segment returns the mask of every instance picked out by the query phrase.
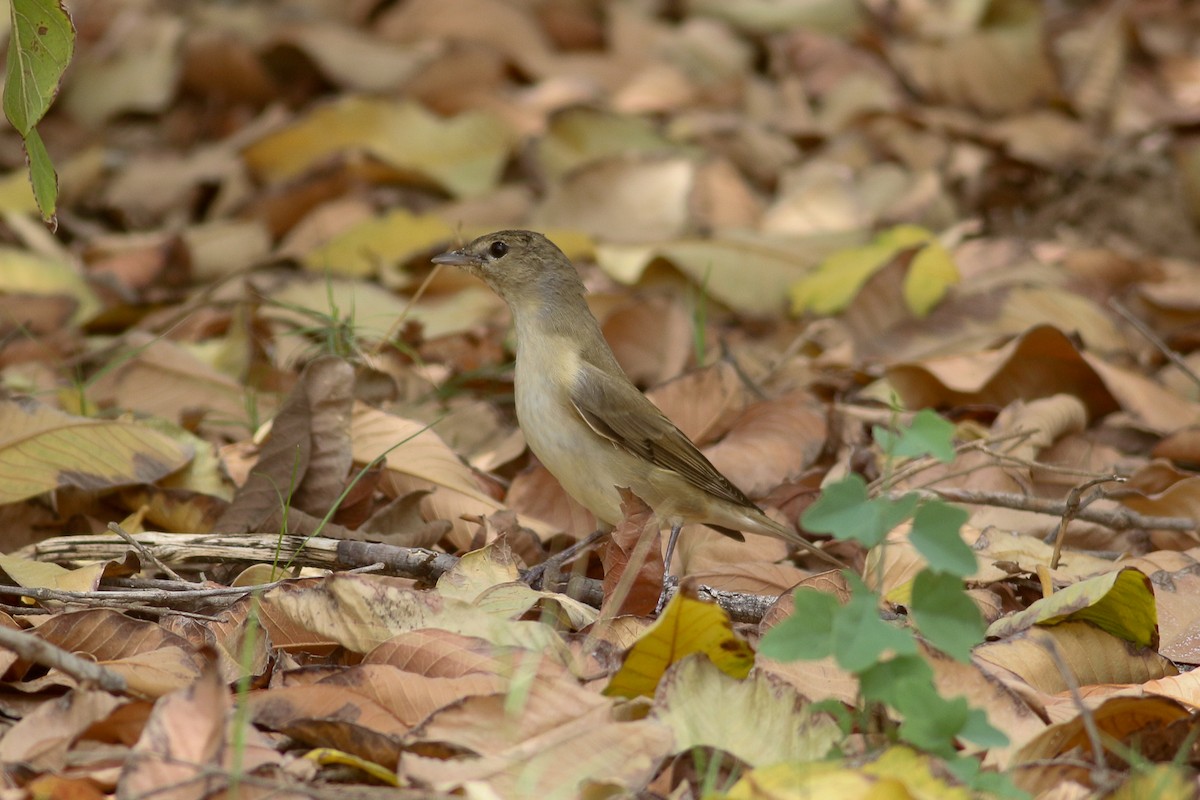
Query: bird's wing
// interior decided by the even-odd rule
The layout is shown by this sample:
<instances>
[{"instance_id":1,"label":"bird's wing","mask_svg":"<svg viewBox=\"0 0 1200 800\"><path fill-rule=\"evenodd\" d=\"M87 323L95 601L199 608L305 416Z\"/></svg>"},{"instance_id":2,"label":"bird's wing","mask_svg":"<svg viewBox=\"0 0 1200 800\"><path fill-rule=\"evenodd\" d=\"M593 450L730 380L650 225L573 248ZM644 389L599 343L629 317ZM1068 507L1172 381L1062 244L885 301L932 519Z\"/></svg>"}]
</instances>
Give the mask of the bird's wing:
<instances>
[{"instance_id":1,"label":"bird's wing","mask_svg":"<svg viewBox=\"0 0 1200 800\"><path fill-rule=\"evenodd\" d=\"M737 505L758 509L753 502L717 470L686 436L628 381L611 375L584 361L569 395L578 413L597 434L611 441L615 446L660 468L677 473L693 485L718 498Z\"/></svg>"}]
</instances>

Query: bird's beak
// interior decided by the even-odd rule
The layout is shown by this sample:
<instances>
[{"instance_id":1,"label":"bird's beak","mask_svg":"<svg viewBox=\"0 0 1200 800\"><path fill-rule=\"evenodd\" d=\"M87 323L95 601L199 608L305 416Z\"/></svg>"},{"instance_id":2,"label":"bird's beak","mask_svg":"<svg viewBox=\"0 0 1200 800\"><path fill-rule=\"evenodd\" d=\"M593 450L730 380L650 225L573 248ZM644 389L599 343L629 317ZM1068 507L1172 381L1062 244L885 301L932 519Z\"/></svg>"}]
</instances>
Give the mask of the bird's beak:
<instances>
[{"instance_id":1,"label":"bird's beak","mask_svg":"<svg viewBox=\"0 0 1200 800\"><path fill-rule=\"evenodd\" d=\"M441 264L462 267L476 267L481 266L482 262L481 257L459 250L454 250L443 253L433 257L431 261L436 264Z\"/></svg>"}]
</instances>

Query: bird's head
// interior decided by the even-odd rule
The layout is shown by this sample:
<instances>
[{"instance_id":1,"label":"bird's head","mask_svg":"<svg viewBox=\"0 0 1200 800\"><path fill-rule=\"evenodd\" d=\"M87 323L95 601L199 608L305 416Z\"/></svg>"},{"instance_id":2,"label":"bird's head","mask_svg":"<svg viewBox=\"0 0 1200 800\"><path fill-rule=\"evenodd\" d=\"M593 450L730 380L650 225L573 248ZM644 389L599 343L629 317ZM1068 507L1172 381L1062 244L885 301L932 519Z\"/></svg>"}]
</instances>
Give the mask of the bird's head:
<instances>
[{"instance_id":1,"label":"bird's head","mask_svg":"<svg viewBox=\"0 0 1200 800\"><path fill-rule=\"evenodd\" d=\"M479 277L511 305L525 301L543 301L547 295L583 295L583 285L575 269L562 251L541 233L524 230L504 230L483 235L461 248L437 255L431 260L435 263L457 266Z\"/></svg>"}]
</instances>

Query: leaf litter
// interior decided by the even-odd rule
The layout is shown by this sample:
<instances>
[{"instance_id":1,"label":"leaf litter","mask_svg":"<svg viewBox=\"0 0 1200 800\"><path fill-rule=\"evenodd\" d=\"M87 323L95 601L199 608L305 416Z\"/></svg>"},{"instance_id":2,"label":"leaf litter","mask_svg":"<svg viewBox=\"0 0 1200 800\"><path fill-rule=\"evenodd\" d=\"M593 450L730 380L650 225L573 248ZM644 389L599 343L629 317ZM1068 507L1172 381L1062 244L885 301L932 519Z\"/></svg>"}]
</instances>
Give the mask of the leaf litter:
<instances>
[{"instance_id":1,"label":"leaf litter","mask_svg":"<svg viewBox=\"0 0 1200 800\"><path fill-rule=\"evenodd\" d=\"M265 789L307 796L337 784L383 782L425 793L537 798L648 792L656 796L855 796L888 787L961 794L937 757L890 744L868 725L844 725L858 682L830 658L782 663L755 654L760 637L789 618L796 584L860 606L862 580L885 597L884 609L861 607L865 629L903 624L928 563L967 573L963 553L893 520L900 490L952 499L969 514L960 534L979 564L965 581L993 637L956 660L925 641L916 649L941 693L985 712L1008 744L959 746L1033 796L1195 785L1200 537L1200 241L1196 10L1187 4L886 3L595 3L582 0L434 0L149 8L121 0L71 5L81 39L60 100L39 126L63 183L57 234L38 226L15 133L4 139L0 268L0 572L0 776L14 797L63 792L131 796L185 786L189 797ZM698 604L691 624L717 636L712 658L694 655L651 615L662 571L643 568L620 616L612 595L643 529L634 514L618 540L527 587L521 573L591 532L594 522L528 454L512 413L511 340L504 306L467 277L433 270L428 257L478 233L515 226L544 229L580 266L605 332L630 374L728 476L784 521L817 520L809 531L858 574L839 575L756 536L742 545L704 529L687 530L671 569L687 586L659 620ZM935 462L879 443L920 414L952 429L955 448ZM660 662L624 700L603 693L651 647ZM831 506L819 487L851 474L862 479L853 513Z\"/></svg>"}]
</instances>

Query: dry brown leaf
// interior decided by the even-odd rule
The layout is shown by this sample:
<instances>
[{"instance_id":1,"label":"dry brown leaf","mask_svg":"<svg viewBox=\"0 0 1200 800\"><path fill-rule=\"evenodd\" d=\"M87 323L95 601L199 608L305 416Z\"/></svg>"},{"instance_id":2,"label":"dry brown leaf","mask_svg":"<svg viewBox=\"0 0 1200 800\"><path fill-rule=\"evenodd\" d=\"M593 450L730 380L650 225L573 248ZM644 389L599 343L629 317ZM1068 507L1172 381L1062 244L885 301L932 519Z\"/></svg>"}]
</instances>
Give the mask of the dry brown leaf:
<instances>
[{"instance_id":1,"label":"dry brown leaf","mask_svg":"<svg viewBox=\"0 0 1200 800\"><path fill-rule=\"evenodd\" d=\"M690 372L648 392L647 396L689 438L702 445L723 436L752 400L753 394L734 366L727 361L721 360L708 367Z\"/></svg>"},{"instance_id":2,"label":"dry brown leaf","mask_svg":"<svg viewBox=\"0 0 1200 800\"><path fill-rule=\"evenodd\" d=\"M989 24L961 36L925 42L897 42L891 49L891 58L910 82L932 99L954 104L967 105L991 114L1019 111L1051 96L1056 88L1052 66L1043 51L1043 17L1039 6L1026 2L1008 2L989 17Z\"/></svg>"},{"instance_id":3,"label":"dry brown leaf","mask_svg":"<svg viewBox=\"0 0 1200 800\"><path fill-rule=\"evenodd\" d=\"M602 559L604 566L604 600L605 616L610 617L622 615L645 616L654 613L663 585L664 568L662 549L664 545L657 529L657 522L651 509L636 495L626 488L619 487L623 518L612 531L602 551ZM638 562L638 545L647 537L654 537L644 554ZM625 580L632 580L624 596L617 598L616 591ZM629 570L636 570L636 576L630 579L624 577Z\"/></svg>"},{"instance_id":4,"label":"dry brown leaf","mask_svg":"<svg viewBox=\"0 0 1200 800\"><path fill-rule=\"evenodd\" d=\"M694 332L693 324L681 303L669 296L658 294L625 302L602 316L602 332L627 375L637 384L644 387L655 386L678 376L683 370L692 353Z\"/></svg>"},{"instance_id":5,"label":"dry brown leaf","mask_svg":"<svg viewBox=\"0 0 1200 800\"><path fill-rule=\"evenodd\" d=\"M760 497L786 480L796 477L811 465L824 448L827 434L825 417L817 411L811 395L804 391L797 391L771 400L749 405L734 422L728 434L719 442L706 448L704 453L718 469L751 497Z\"/></svg>"},{"instance_id":6,"label":"dry brown leaf","mask_svg":"<svg viewBox=\"0 0 1200 800\"><path fill-rule=\"evenodd\" d=\"M1089 724L1095 725L1101 735L1123 742L1147 728L1161 726L1189 717L1189 712L1175 701L1160 697L1133 698L1117 697L1106 701L1092 711ZM1051 726L1020 749L1015 758L1018 763L1042 759L1051 759L1076 749L1086 753L1091 753L1083 716L1077 715L1070 720Z\"/></svg>"},{"instance_id":7,"label":"dry brown leaf","mask_svg":"<svg viewBox=\"0 0 1200 800\"><path fill-rule=\"evenodd\" d=\"M101 407L116 407L134 410L177 423L186 416L204 414L213 424L226 426L240 422L243 431L247 420L246 389L237 380L206 363L179 344L163 339L154 339L138 333L128 339L134 355L102 375L88 387L88 399ZM269 397L260 397L260 410L269 414L273 404Z\"/></svg>"},{"instance_id":8,"label":"dry brown leaf","mask_svg":"<svg viewBox=\"0 0 1200 800\"><path fill-rule=\"evenodd\" d=\"M1072 680L1076 685L1116 683L1139 683L1178 674L1171 663L1151 650L1131 647L1128 643L1085 622L1066 622L1054 626L1032 628L1000 641L982 644L974 650L974 658L991 669L1014 675L1046 695L1067 691ZM1064 678L1058 664L1049 651L1054 647L1070 675Z\"/></svg>"},{"instance_id":9,"label":"dry brown leaf","mask_svg":"<svg viewBox=\"0 0 1200 800\"><path fill-rule=\"evenodd\" d=\"M445 43L438 40L417 41L411 47L400 47L392 43L387 43L358 29L323 21L319 23L302 24L280 31L276 38L276 44L294 47L303 52L315 62L323 74L344 88L359 92L385 93L394 91L415 75L445 49Z\"/></svg>"},{"instance_id":10,"label":"dry brown leaf","mask_svg":"<svg viewBox=\"0 0 1200 800\"><path fill-rule=\"evenodd\" d=\"M138 9L130 5L108 25L107 36L112 37L112 44L122 43L109 50L109 58L102 58L103 47L93 51L93 55L83 57L79 72L61 99L70 112L89 125L96 126L114 114L125 111L156 112L164 110L174 95L181 72L182 63L180 46L185 32L184 20L164 12Z\"/></svg>"},{"instance_id":11,"label":"dry brown leaf","mask_svg":"<svg viewBox=\"0 0 1200 800\"><path fill-rule=\"evenodd\" d=\"M624 786L642 785L657 771L660 761L668 755L672 737L668 729L654 720L618 721L613 708L613 700L569 683L533 682L517 715L508 710L505 696L475 697L437 714L411 737L416 741L440 742L467 749L472 755L446 760L413 755L405 758L400 767L405 776L448 790L473 780L486 780L494 790L506 797L541 797L567 786L576 791L584 780L602 780Z\"/></svg>"},{"instance_id":12,"label":"dry brown leaf","mask_svg":"<svg viewBox=\"0 0 1200 800\"><path fill-rule=\"evenodd\" d=\"M225 740L232 704L228 691L211 664L191 686L173 692L156 703L128 759L122 768L117 786L118 793L139 794L166 786L190 786L198 789L206 782L202 779L215 764L228 769L235 755ZM262 735L251 729L241 733L242 739L236 756L243 768L250 770L280 763L280 758ZM204 794L196 791L179 796L199 798Z\"/></svg>"},{"instance_id":13,"label":"dry brown leaf","mask_svg":"<svg viewBox=\"0 0 1200 800\"><path fill-rule=\"evenodd\" d=\"M557 680L569 676L565 667L543 655L519 648L498 646L481 639L434 628L426 628L403 633L383 643L363 657L363 664L388 664L412 673L433 678L456 678L472 675L496 676L511 679L531 672Z\"/></svg>"},{"instance_id":14,"label":"dry brown leaf","mask_svg":"<svg viewBox=\"0 0 1200 800\"><path fill-rule=\"evenodd\" d=\"M663 241L684 235L690 230L689 200L695 179L696 165L690 158L677 157L636 159L621 157L598 161L574 171L560 183L553 184L545 199L534 214L531 223L538 228L572 228L581 230L603 242L634 243Z\"/></svg>"},{"instance_id":15,"label":"dry brown leaf","mask_svg":"<svg viewBox=\"0 0 1200 800\"><path fill-rule=\"evenodd\" d=\"M971 708L983 709L987 714L989 723L1004 733L1009 739L1007 746L988 749L985 761L1003 768L1018 748L1043 730L1046 724L1036 705L1032 707L1022 695L1003 683L996 680L976 656L968 664L954 660L934 648L922 645L920 653L933 669L935 686L944 697L965 697Z\"/></svg>"},{"instance_id":16,"label":"dry brown leaf","mask_svg":"<svg viewBox=\"0 0 1200 800\"><path fill-rule=\"evenodd\" d=\"M840 737L837 725L831 717L807 709L803 698L792 686L761 671L753 673L744 680L738 680L722 672L707 659L693 655L674 665L662 679L655 700L656 718L670 727L675 737L675 752L684 752L693 747L710 747L727 752L751 766L764 766L790 761L810 762L824 758Z\"/></svg>"},{"instance_id":17,"label":"dry brown leaf","mask_svg":"<svg viewBox=\"0 0 1200 800\"><path fill-rule=\"evenodd\" d=\"M103 691L79 689L68 693L57 702L41 704L8 729L0 739L0 760L7 764L22 764L25 769L60 772L65 768L68 752L75 741L91 726L107 717L125 701Z\"/></svg>"}]
</instances>

